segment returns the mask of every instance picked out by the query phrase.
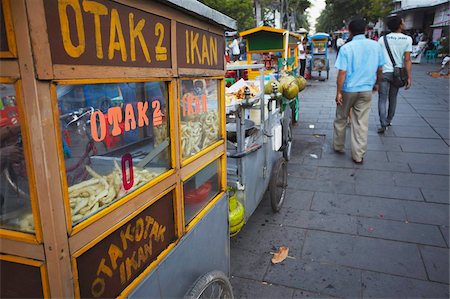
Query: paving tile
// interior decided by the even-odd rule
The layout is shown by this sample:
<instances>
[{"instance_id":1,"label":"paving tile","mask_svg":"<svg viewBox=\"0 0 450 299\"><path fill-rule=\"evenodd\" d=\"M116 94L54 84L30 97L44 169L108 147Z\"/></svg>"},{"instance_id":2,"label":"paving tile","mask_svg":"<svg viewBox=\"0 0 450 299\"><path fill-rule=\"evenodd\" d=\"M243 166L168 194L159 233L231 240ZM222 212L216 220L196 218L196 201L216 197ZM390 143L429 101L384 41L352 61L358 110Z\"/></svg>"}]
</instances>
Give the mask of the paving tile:
<instances>
[{"instance_id":1,"label":"paving tile","mask_svg":"<svg viewBox=\"0 0 450 299\"><path fill-rule=\"evenodd\" d=\"M294 292L293 299L302 298L336 298L333 296L322 294L295 289Z\"/></svg>"},{"instance_id":2,"label":"paving tile","mask_svg":"<svg viewBox=\"0 0 450 299\"><path fill-rule=\"evenodd\" d=\"M440 139L440 136L430 127L420 127L402 126L398 126L396 125L389 128L389 131L393 133L395 136L400 137L410 137L421 138Z\"/></svg>"},{"instance_id":3,"label":"paving tile","mask_svg":"<svg viewBox=\"0 0 450 299\"><path fill-rule=\"evenodd\" d=\"M413 222L426 224L443 225L448 225L449 221L449 206L445 204L439 204L423 202L409 202L403 202L408 221Z\"/></svg>"},{"instance_id":4,"label":"paving tile","mask_svg":"<svg viewBox=\"0 0 450 299\"><path fill-rule=\"evenodd\" d=\"M449 283L449 248L440 248L428 246L419 246L428 275L429 279L433 281L445 283Z\"/></svg>"},{"instance_id":5,"label":"paving tile","mask_svg":"<svg viewBox=\"0 0 450 299\"><path fill-rule=\"evenodd\" d=\"M418 201L423 201L424 199L421 192L419 188L407 187L389 186L389 188L382 184L375 184L369 181L367 182L363 182L355 184L355 195L361 195L372 196L388 198L397 199L411 200Z\"/></svg>"},{"instance_id":6,"label":"paving tile","mask_svg":"<svg viewBox=\"0 0 450 299\"><path fill-rule=\"evenodd\" d=\"M258 280L262 280L265 274L270 263L270 254L264 253L259 253L257 254L244 249L236 248L232 247L231 250L230 257L231 275L246 278Z\"/></svg>"},{"instance_id":7,"label":"paving tile","mask_svg":"<svg viewBox=\"0 0 450 299\"><path fill-rule=\"evenodd\" d=\"M398 139L401 147L404 152L428 153L443 154L448 154L450 148L440 139L421 139L417 138L413 139L406 138Z\"/></svg>"},{"instance_id":8,"label":"paving tile","mask_svg":"<svg viewBox=\"0 0 450 299\"><path fill-rule=\"evenodd\" d=\"M444 203L448 204L450 203L449 194L449 190L440 190L424 188L421 188L422 193L425 199L425 201L429 202L440 203Z\"/></svg>"},{"instance_id":9,"label":"paving tile","mask_svg":"<svg viewBox=\"0 0 450 299\"><path fill-rule=\"evenodd\" d=\"M436 126L432 128L441 136L441 137L445 139L449 139L450 135L449 128L447 127L438 127Z\"/></svg>"},{"instance_id":10,"label":"paving tile","mask_svg":"<svg viewBox=\"0 0 450 299\"><path fill-rule=\"evenodd\" d=\"M317 167L315 166L309 165L305 165L298 163L293 162L295 161L289 161L288 166L288 175L291 176L301 178L315 179L317 172Z\"/></svg>"},{"instance_id":11,"label":"paving tile","mask_svg":"<svg viewBox=\"0 0 450 299\"><path fill-rule=\"evenodd\" d=\"M450 243L449 242L450 234L449 230L449 226L448 225L446 226L440 226L440 231L441 229L442 234L445 239L447 243L447 247L449 247Z\"/></svg>"},{"instance_id":12,"label":"paving tile","mask_svg":"<svg viewBox=\"0 0 450 299\"><path fill-rule=\"evenodd\" d=\"M388 171L371 170L363 169L357 169L354 174L354 178L356 185L361 184L365 184L370 183L378 185L384 185L386 189L389 186L395 186L395 182L393 178L392 172Z\"/></svg>"},{"instance_id":13,"label":"paving tile","mask_svg":"<svg viewBox=\"0 0 450 299\"><path fill-rule=\"evenodd\" d=\"M445 117L445 115L445 114L440 113L447 109L448 111L448 105L446 108L446 105L438 104L421 103L419 104L415 104L414 107L422 116L433 116L433 114L436 114L436 117ZM448 117L447 113L446 117Z\"/></svg>"},{"instance_id":14,"label":"paving tile","mask_svg":"<svg viewBox=\"0 0 450 299\"><path fill-rule=\"evenodd\" d=\"M282 298L292 298L294 291L294 289L276 285L264 283L260 281L258 281L242 278L236 276L232 276L230 280L233 290L234 298L245 298L250 299L259 298L263 299Z\"/></svg>"},{"instance_id":15,"label":"paving tile","mask_svg":"<svg viewBox=\"0 0 450 299\"><path fill-rule=\"evenodd\" d=\"M334 265L330 265L301 259L287 259L281 263L270 266L264 280L269 282L322 294L350 298L360 297L361 291L361 271L359 270Z\"/></svg>"},{"instance_id":16,"label":"paving tile","mask_svg":"<svg viewBox=\"0 0 450 299\"><path fill-rule=\"evenodd\" d=\"M377 197L359 196L355 195L339 194L320 192L316 192L312 203L311 210L321 212L334 213L358 216L373 217L378 217L379 214L383 214L386 219L406 221L406 216L403 205L403 201L400 200L388 199Z\"/></svg>"},{"instance_id":17,"label":"paving tile","mask_svg":"<svg viewBox=\"0 0 450 299\"><path fill-rule=\"evenodd\" d=\"M395 173L393 173L395 181L397 186L415 187L436 189L441 190L449 190L449 177L440 175L420 174Z\"/></svg>"},{"instance_id":18,"label":"paving tile","mask_svg":"<svg viewBox=\"0 0 450 299\"><path fill-rule=\"evenodd\" d=\"M347 169L335 168L323 167L319 167L317 171L317 173L316 178L319 180L343 182L354 182L355 173L356 169Z\"/></svg>"},{"instance_id":19,"label":"paving tile","mask_svg":"<svg viewBox=\"0 0 450 299\"><path fill-rule=\"evenodd\" d=\"M425 120L432 126L435 127L448 127L449 125L449 119L441 118L434 118L430 117Z\"/></svg>"},{"instance_id":20,"label":"paving tile","mask_svg":"<svg viewBox=\"0 0 450 299\"><path fill-rule=\"evenodd\" d=\"M408 163L404 162L388 162L376 161L372 161L368 158L365 157L365 159L364 164L359 167L359 169L378 170L382 171L399 172L405 172L410 173L411 171L409 166Z\"/></svg>"},{"instance_id":21,"label":"paving tile","mask_svg":"<svg viewBox=\"0 0 450 299\"><path fill-rule=\"evenodd\" d=\"M421 279L426 279L426 275L422 260L417 245L371 238L319 231L308 231L307 236L303 250L303 257L311 259L315 261L337 264L345 266L356 267L360 269L368 270L386 273Z\"/></svg>"},{"instance_id":22,"label":"paving tile","mask_svg":"<svg viewBox=\"0 0 450 299\"><path fill-rule=\"evenodd\" d=\"M336 193L343 193L350 194L354 193L354 184L346 182L339 182L326 180L308 179L303 179L299 180L296 178L288 177L288 189L300 190L311 191L322 191Z\"/></svg>"},{"instance_id":23,"label":"paving tile","mask_svg":"<svg viewBox=\"0 0 450 299\"><path fill-rule=\"evenodd\" d=\"M295 257L300 256L305 237L305 230L298 228L267 224L263 225L252 221L252 217L250 220L243 228L239 234L231 239L231 248L237 248L244 249L252 253L263 253L268 254L279 248L279 246L286 246L290 248L290 255Z\"/></svg>"},{"instance_id":24,"label":"paving tile","mask_svg":"<svg viewBox=\"0 0 450 299\"><path fill-rule=\"evenodd\" d=\"M393 120L393 124L394 126L397 125L415 127L421 127L423 126L428 127L429 125L428 123L424 121L421 117L417 116L395 116L395 118Z\"/></svg>"},{"instance_id":25,"label":"paving tile","mask_svg":"<svg viewBox=\"0 0 450 299\"><path fill-rule=\"evenodd\" d=\"M449 175L449 164L447 163L442 163L438 161L432 161L426 162L420 161L417 161L413 162L409 162L409 164L413 173L428 174L445 175Z\"/></svg>"},{"instance_id":26,"label":"paving tile","mask_svg":"<svg viewBox=\"0 0 450 299\"><path fill-rule=\"evenodd\" d=\"M379 219L358 217L358 235L376 238L388 239L389 240L409 242L413 243L437 246L442 247L446 247L446 243L438 227L438 226L418 224L395 221L385 220L383 215L379 215Z\"/></svg>"},{"instance_id":27,"label":"paving tile","mask_svg":"<svg viewBox=\"0 0 450 299\"><path fill-rule=\"evenodd\" d=\"M378 273L363 271L362 275L363 287L363 298L449 298L449 289L448 285L444 284L421 280Z\"/></svg>"},{"instance_id":28,"label":"paving tile","mask_svg":"<svg viewBox=\"0 0 450 299\"><path fill-rule=\"evenodd\" d=\"M353 234L357 233L357 225L356 217L352 216L345 215L339 214L331 214L326 212L306 211L304 210L300 211L296 209L292 209L286 213L286 218L284 221L284 225L291 226L308 229L312 229Z\"/></svg>"},{"instance_id":29,"label":"paving tile","mask_svg":"<svg viewBox=\"0 0 450 299\"><path fill-rule=\"evenodd\" d=\"M284 220L287 216L286 214L288 209L284 204L280 211L276 213L271 209L270 199L266 198L262 200L259 205L254 212L250 217L246 226L248 226L247 230L258 226L264 226L269 224L278 225L283 224ZM303 207L299 205L298 209L303 208L308 209L310 205Z\"/></svg>"},{"instance_id":30,"label":"paving tile","mask_svg":"<svg viewBox=\"0 0 450 299\"><path fill-rule=\"evenodd\" d=\"M281 210L285 208L289 208L291 207L300 210L307 210L310 208L314 192L308 191L296 190L292 189L288 189L286 193L286 197Z\"/></svg>"},{"instance_id":31,"label":"paving tile","mask_svg":"<svg viewBox=\"0 0 450 299\"><path fill-rule=\"evenodd\" d=\"M416 161L431 163L435 162L444 163L442 164L448 163L449 159L449 158L448 154L436 155L438 154L420 153L416 153L396 152L387 152L387 155L390 162L407 162L405 163L414 162L418 162Z\"/></svg>"}]
</instances>

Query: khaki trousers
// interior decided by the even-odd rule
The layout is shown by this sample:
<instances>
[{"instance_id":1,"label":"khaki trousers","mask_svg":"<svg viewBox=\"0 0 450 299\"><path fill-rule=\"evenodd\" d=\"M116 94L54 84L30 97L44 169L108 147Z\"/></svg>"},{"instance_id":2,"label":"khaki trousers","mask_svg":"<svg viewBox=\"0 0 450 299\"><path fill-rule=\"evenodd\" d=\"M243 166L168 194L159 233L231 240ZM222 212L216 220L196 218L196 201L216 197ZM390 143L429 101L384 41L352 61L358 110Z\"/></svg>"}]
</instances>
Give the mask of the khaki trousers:
<instances>
[{"instance_id":1,"label":"khaki trousers","mask_svg":"<svg viewBox=\"0 0 450 299\"><path fill-rule=\"evenodd\" d=\"M367 149L368 129L369 114L371 105L372 91L364 92L343 93L343 101L342 105L337 105L336 110L336 115L334 123L334 127L333 146L336 151L344 151L347 120L349 114L350 108L352 108L351 127L351 136L352 158L357 162L361 161Z\"/></svg>"}]
</instances>

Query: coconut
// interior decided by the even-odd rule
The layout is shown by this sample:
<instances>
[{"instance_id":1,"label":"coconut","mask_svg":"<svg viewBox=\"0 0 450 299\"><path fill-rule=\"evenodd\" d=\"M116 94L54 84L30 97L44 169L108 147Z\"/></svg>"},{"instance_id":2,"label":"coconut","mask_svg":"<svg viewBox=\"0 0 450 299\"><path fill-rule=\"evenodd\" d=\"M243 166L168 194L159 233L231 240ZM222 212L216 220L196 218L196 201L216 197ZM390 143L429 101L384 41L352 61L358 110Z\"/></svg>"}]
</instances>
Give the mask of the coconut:
<instances>
[{"instance_id":1,"label":"coconut","mask_svg":"<svg viewBox=\"0 0 450 299\"><path fill-rule=\"evenodd\" d=\"M278 88L278 92L282 93L282 88L280 84L281 83L276 80L271 80L267 82L264 87L264 93L267 94L271 94L273 91L272 83L275 83Z\"/></svg>"},{"instance_id":2,"label":"coconut","mask_svg":"<svg viewBox=\"0 0 450 299\"><path fill-rule=\"evenodd\" d=\"M299 92L303 91L306 87L307 83L305 78L301 76L300 76L296 78L297 83L299 88Z\"/></svg>"},{"instance_id":3,"label":"coconut","mask_svg":"<svg viewBox=\"0 0 450 299\"><path fill-rule=\"evenodd\" d=\"M299 89L299 87L295 77L291 76L286 76L288 77L283 77L280 81L280 85L282 86L283 90L283 96L289 100L294 98L298 95Z\"/></svg>"}]
</instances>

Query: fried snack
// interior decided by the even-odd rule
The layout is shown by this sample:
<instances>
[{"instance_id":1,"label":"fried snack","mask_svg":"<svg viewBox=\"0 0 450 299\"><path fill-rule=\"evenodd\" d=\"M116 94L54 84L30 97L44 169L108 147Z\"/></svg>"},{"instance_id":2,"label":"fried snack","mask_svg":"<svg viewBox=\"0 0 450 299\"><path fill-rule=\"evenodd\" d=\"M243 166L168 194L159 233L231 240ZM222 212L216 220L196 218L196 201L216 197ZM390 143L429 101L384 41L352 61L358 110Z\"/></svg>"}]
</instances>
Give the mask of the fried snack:
<instances>
[{"instance_id":1,"label":"fried snack","mask_svg":"<svg viewBox=\"0 0 450 299\"><path fill-rule=\"evenodd\" d=\"M126 194L148 182L159 175L157 172L152 172L147 169L142 169L133 167L134 178L133 187L126 191L122 188L122 171L116 161L114 161L114 170L109 174L105 176L102 176L97 173L90 167L86 165L86 169L92 177L92 178L72 186L68 188L69 195L69 199L72 217L72 222L75 223L87 216L93 213L103 206L107 205Z\"/></svg>"}]
</instances>

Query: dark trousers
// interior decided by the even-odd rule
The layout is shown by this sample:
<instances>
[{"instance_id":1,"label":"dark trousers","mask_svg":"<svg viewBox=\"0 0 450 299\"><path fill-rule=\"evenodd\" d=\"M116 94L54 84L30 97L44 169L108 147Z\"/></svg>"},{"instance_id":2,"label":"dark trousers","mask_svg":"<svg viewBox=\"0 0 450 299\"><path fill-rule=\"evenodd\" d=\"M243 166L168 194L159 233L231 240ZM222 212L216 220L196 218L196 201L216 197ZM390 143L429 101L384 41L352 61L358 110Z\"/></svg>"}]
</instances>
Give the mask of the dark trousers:
<instances>
[{"instance_id":1,"label":"dark trousers","mask_svg":"<svg viewBox=\"0 0 450 299\"><path fill-rule=\"evenodd\" d=\"M394 86L391 82L393 77L393 72L383 73L383 77L379 87L378 112L379 112L380 124L382 127L386 127L391 123L395 113L397 101L397 96L399 88Z\"/></svg>"},{"instance_id":2,"label":"dark trousers","mask_svg":"<svg viewBox=\"0 0 450 299\"><path fill-rule=\"evenodd\" d=\"M304 77L306 65L306 59L300 59L300 76L303 76Z\"/></svg>"}]
</instances>

